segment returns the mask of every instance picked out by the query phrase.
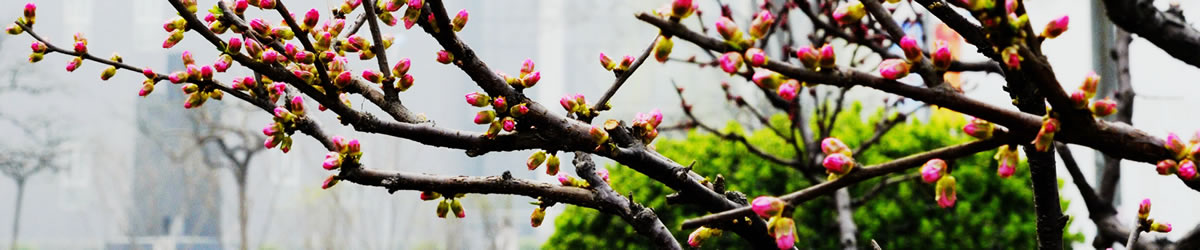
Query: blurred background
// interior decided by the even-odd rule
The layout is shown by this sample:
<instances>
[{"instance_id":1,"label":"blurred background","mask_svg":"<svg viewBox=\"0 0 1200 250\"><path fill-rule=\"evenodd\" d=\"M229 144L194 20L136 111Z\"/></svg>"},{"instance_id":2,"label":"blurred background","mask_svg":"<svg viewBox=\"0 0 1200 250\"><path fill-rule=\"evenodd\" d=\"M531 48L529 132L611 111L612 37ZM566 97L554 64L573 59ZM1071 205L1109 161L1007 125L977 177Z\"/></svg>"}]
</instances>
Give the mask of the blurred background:
<instances>
[{"instance_id":1,"label":"blurred background","mask_svg":"<svg viewBox=\"0 0 1200 250\"><path fill-rule=\"evenodd\" d=\"M319 167L326 151L313 139L299 135L291 153L262 149L261 129L271 116L232 98L187 111L182 107L186 96L165 82L149 97L138 97L142 75L123 71L107 82L97 79L103 66L88 62L71 75L62 70L69 58L57 53L34 65L27 62L29 35L0 37L0 169L0 242L18 249L236 249L244 245L251 249L528 249L554 246L550 236L575 232L555 232L554 218L563 215L564 205L553 206L543 227L528 227L531 197L467 195L465 219L438 219L435 215L436 202L421 202L414 190L388 194L385 189L345 184L323 191L319 186L328 172ZM494 69L516 73L525 58L533 59L545 78L528 95L556 111L554 103L566 93L581 93L597 99L614 79L597 63L597 54L636 56L659 34L654 27L636 20L632 14L655 9L668 1L447 0L447 10L468 9L471 21L459 35ZM180 54L190 49L201 64L216 60L217 52L193 32L172 50L159 47L168 34L159 27L175 13L166 1L33 0L38 6L37 33L63 47L77 31L86 34L92 54L120 53L128 64L169 72L181 69ZM661 108L669 125L684 120L671 81L682 85L698 116L709 125L753 119L724 101L719 82L728 81L737 92L750 93L754 86L715 69L677 62L662 64L648 60L613 98L614 111L602 113L600 119L632 119L635 113ZM1181 112L1200 103L1200 99L1188 97L1200 89L1193 81L1200 71L1173 58L1136 36L1131 46L1131 73L1136 96L1134 126L1159 137L1171 132L1190 134L1198 118ZM448 175L498 175L509 170L517 177L553 182L553 177L525 170L524 161L530 152L505 152L467 158L463 151L425 146L401 139L356 132L338 125L334 114L313 112L329 133L362 140L365 165L375 168ZM385 27L397 39L387 58L412 58L416 86L400 95L406 106L445 127L481 132L487 129L469 122L476 110L462 103L462 94L479 90L458 68L433 62L438 44L421 30ZM1064 14L1072 16L1071 30L1043 47L1065 88L1075 88L1092 69L1103 74L1105 86L1115 86L1108 51L1114 32L1096 1L1026 0L1034 28ZM1159 177L1149 164L1126 162L1117 201L1120 217L1131 223L1138 200L1155 199L1155 217L1175 223L1177 232L1145 236L1177 238L1200 222L1193 212L1200 204L1200 197L1172 177ZM961 80L968 95L996 105L1011 106L1001 76L965 72ZM863 120L880 108L889 94L856 87L847 96L847 102L860 102ZM1088 248L1096 230L1080 201L1066 211L1075 218L1069 229L1085 236L1075 246ZM1072 147L1093 187L1098 178L1093 150ZM336 0L288 0L289 9L299 12L312 8L326 10L342 3ZM1 0L0 21L16 20L26 0ZM736 16L748 21L759 2L726 0ZM677 40L672 58L704 57L696 46ZM1064 199L1081 201L1065 170L1059 169ZM791 20L795 34L809 34L812 27L802 13L793 12ZM718 1L699 1L707 22L714 21ZM1200 2L1183 1L1184 16L1196 20ZM251 72L236 67L216 78L224 82ZM252 8L247 14L277 23L279 16ZM687 133L671 132L660 137L674 145L687 138ZM910 32L934 32L936 20L922 16L927 25ZM352 60L353 69L372 68L375 62ZM964 48L963 61L986 59ZM354 106L379 111L356 96ZM931 112L921 112L914 120L930 120ZM744 95L762 106L761 95ZM896 17L918 19L911 10ZM782 188L768 191L778 195L795 189ZM200 0L203 10L215 1ZM619 191L639 188L616 186ZM575 171L565 162L563 171ZM718 143L710 147L735 147Z\"/></svg>"}]
</instances>

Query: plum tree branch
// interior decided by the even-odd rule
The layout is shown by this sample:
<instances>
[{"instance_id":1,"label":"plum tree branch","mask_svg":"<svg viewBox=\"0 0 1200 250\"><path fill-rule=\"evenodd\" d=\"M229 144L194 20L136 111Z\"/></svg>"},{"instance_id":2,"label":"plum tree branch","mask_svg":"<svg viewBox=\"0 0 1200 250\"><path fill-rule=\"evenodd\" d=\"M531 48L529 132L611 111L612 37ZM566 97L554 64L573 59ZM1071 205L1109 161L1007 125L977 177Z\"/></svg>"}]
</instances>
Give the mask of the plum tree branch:
<instances>
[{"instance_id":1,"label":"plum tree branch","mask_svg":"<svg viewBox=\"0 0 1200 250\"><path fill-rule=\"evenodd\" d=\"M1144 0L1103 0L1102 2L1110 20L1122 29L1135 34L1149 41L1173 57L1193 66L1200 67L1200 54L1194 53L1195 49L1200 47L1200 32L1180 17L1169 15L1159 10L1153 5L1154 1Z\"/></svg>"}]
</instances>

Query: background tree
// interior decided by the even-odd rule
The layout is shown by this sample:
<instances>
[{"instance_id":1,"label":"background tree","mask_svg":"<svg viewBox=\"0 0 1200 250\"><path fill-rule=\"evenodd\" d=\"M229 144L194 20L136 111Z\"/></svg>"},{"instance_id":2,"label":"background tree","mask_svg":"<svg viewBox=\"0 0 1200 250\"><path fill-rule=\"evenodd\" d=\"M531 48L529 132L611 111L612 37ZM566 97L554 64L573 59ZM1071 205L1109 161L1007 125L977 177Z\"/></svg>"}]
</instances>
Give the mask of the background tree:
<instances>
[{"instance_id":1,"label":"background tree","mask_svg":"<svg viewBox=\"0 0 1200 250\"><path fill-rule=\"evenodd\" d=\"M1062 214L1054 163L1055 141L1093 148L1115 158L1159 164L1161 174L1175 174L1193 189L1198 189L1192 150L1200 141L1185 142L1176 135L1160 140L1126 124L1094 119L1116 113L1117 103L1097 98L1093 77L1077 92L1064 90L1040 48L1067 30L1068 17L1054 18L1039 34L1033 30L1022 2L913 0L952 29L991 61L955 62L946 45L934 42L927 53L880 1L801 1L760 5L752 17L734 17L728 7L700 12L690 0L672 0L663 9L635 14L636 18L662 31L639 57L612 59L601 55L602 65L617 76L611 87L594 104L580 94L567 95L559 102L568 114L557 113L526 97L523 91L536 85L541 78L532 60L526 60L518 74L507 74L491 69L456 35L467 23L469 12L462 10L452 17L440 0L358 2L351 0L330 12L315 9L294 16L280 0L219 1L202 20L195 0L168 0L179 15L162 26L169 34L162 47L169 48L191 33L212 44L221 59L211 65L196 64L190 52L182 56L188 70L164 74L124 63L117 54L105 60L88 52L87 38L78 34L70 47L60 47L34 33L36 5L27 4L22 17L7 30L12 34L27 33L36 40L30 60L36 62L52 52L73 56L66 70L73 71L86 60L108 65L100 77L106 79L123 69L146 75L140 95L149 95L162 80L183 85L182 91L190 96L184 108L198 108L211 99L238 98L274 115L275 122L263 129L266 147L290 151L297 130L314 138L329 151L323 167L335 171L322 186L328 189L340 181L400 190L422 190L422 200L440 200L439 215L465 216L460 195L477 192L538 197L532 223L537 226L542 209L563 202L619 216L657 248L681 248L679 241L651 209L622 194L639 187L611 187L607 171L597 171L591 155L609 158L675 191L666 196L672 206L683 205L713 213L684 221L680 227L694 230L688 244L699 245L704 237L723 231L733 232L757 248L793 248L798 234L793 217L805 201L832 195L841 245L857 246L850 185L921 166L921 180L935 184L936 200L925 200L946 209L956 206L958 183L970 188L965 173L955 172L954 159L1002 147L1001 178L1009 175L1019 145L1028 161L1038 248L1063 248L1063 228L1070 220ZM794 150L791 158L776 157L755 146L739 131L721 132L696 120L687 101L682 102L684 113L696 126L742 144L751 153L800 173L811 185L775 197L765 193L751 201L721 177L706 177L658 153L650 143L656 138L663 115L655 110L626 122L616 119L593 121L615 104L608 101L651 54L660 62L668 61L676 41L702 47L722 70L753 83L773 109L770 113L745 104L747 99L727 93L727 99L750 111L766 125L771 113L788 114L790 127L766 126ZM852 149L833 137L846 90L859 85L977 117L963 129L978 140L917 150L923 152L879 162L862 155L901 119L877 127L871 138ZM536 150L529 163L531 170L545 163L549 173L554 175L566 152L574 152L575 177L558 172L559 185L514 178L510 175L469 177L429 175L372 169L358 161L364 156L359 141L325 134L313 113L326 110L338 116L337 122L360 131L402 138L433 146L461 149L470 157L497 151ZM489 126L483 133L442 128L403 105L398 94L416 83L408 71L411 64L427 62L402 58L393 66L384 52L392 42L379 23L391 26L403 22L408 29L417 25L443 46L435 61L461 68L484 92L466 94L467 103L486 109L475 115L475 123ZM945 81L945 72L986 71L1002 75L1017 110L970 99ZM1133 228L1101 226L1101 234L1111 240L1129 236L1128 246L1148 244L1137 237L1141 231L1170 232L1170 225L1148 219L1148 202ZM1093 220L1100 224L1114 220L1115 210L1076 177ZM1132 30L1150 40L1190 40L1196 29L1172 27L1159 32ZM787 19L794 8L802 11L819 31L815 34L790 34ZM1141 8L1113 20L1160 21L1164 15L1156 9ZM883 60L877 64L864 62L843 46L863 46ZM235 62L254 71L250 77L216 78ZM348 69L347 53L378 63L378 69ZM794 40L807 35L814 45L838 39L838 46L802 46ZM1190 235L1177 242L1159 241L1159 246L1188 246L1194 237ZM278 25L246 14L276 15L284 20ZM820 101L805 110L801 89ZM899 80L918 74L923 86L908 85ZM366 110L350 102L352 95L375 107ZM356 11L363 13L356 21L345 18ZM304 107L309 100L319 103L318 109ZM698 30L681 22L698 20ZM896 44L902 54L883 49ZM245 12L252 4L264 12ZM705 18L716 21L710 33ZM365 25L370 36L356 34Z\"/></svg>"}]
</instances>

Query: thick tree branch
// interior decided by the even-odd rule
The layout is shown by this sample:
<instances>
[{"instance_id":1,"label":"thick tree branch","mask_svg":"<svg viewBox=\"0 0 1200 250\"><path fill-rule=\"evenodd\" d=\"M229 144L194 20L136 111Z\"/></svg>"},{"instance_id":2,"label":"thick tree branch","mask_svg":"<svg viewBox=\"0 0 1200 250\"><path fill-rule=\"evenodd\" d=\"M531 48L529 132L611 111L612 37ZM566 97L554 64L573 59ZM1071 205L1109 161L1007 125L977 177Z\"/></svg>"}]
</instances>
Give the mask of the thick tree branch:
<instances>
[{"instance_id":1,"label":"thick tree branch","mask_svg":"<svg viewBox=\"0 0 1200 250\"><path fill-rule=\"evenodd\" d=\"M651 239L657 249L682 249L681 246L664 224L660 221L652 210L632 201L631 198L621 196L609 186L607 182L595 173L596 164L592 161L590 153L576 151L574 162L578 176L579 175L590 184L590 188L595 194L596 198L602 202L603 209L613 211L633 226L635 230Z\"/></svg>"},{"instance_id":2,"label":"thick tree branch","mask_svg":"<svg viewBox=\"0 0 1200 250\"><path fill-rule=\"evenodd\" d=\"M1169 15L1157 9L1151 0L1103 0L1104 7L1107 11L1109 19L1123 30L1136 34L1152 43L1177 59L1191 65L1200 67L1200 53L1195 53L1196 48L1200 48L1200 32L1180 17Z\"/></svg>"}]
</instances>

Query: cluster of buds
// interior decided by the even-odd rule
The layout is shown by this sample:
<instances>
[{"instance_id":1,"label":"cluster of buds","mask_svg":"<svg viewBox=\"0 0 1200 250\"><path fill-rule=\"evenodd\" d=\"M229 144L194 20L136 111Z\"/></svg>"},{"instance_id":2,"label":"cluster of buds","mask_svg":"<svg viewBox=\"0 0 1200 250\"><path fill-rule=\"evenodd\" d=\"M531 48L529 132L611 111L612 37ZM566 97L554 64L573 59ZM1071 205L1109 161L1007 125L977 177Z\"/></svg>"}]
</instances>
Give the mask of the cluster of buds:
<instances>
[{"instance_id":1,"label":"cluster of buds","mask_svg":"<svg viewBox=\"0 0 1200 250\"><path fill-rule=\"evenodd\" d=\"M618 74L624 74L633 64L636 59L630 55L625 55L620 62L614 61L604 53L602 51L599 56L602 67L609 71L613 71Z\"/></svg>"},{"instance_id":2,"label":"cluster of buds","mask_svg":"<svg viewBox=\"0 0 1200 250\"><path fill-rule=\"evenodd\" d=\"M390 26L394 26L397 22L395 16L392 12L399 11L403 7L407 7L401 18L405 25L405 29L410 29L417 22L421 15L424 4L424 0L384 0L376 2L376 11L380 12L378 18ZM361 0L347 0L347 3L340 8L342 13L348 13L356 7ZM464 17L461 25L465 25L466 18ZM433 27L437 33L437 26L433 26ZM461 16L466 11L460 11ZM458 27L455 31L462 28ZM433 23L430 17L430 23ZM352 1L355 3L350 3Z\"/></svg>"},{"instance_id":3,"label":"cluster of buds","mask_svg":"<svg viewBox=\"0 0 1200 250\"><path fill-rule=\"evenodd\" d=\"M572 95L570 94L563 96L560 100L560 105L570 114L574 114L578 116L586 116L591 115L592 111L587 105L586 98L581 94L577 93Z\"/></svg>"},{"instance_id":4,"label":"cluster of buds","mask_svg":"<svg viewBox=\"0 0 1200 250\"><path fill-rule=\"evenodd\" d=\"M453 212L456 218L465 218L465 212L460 201L466 195L461 193L452 195L450 194L443 195L437 192L431 191L422 191L419 198L424 201L428 201L442 198L437 207L436 213L439 218L446 218L448 212Z\"/></svg>"},{"instance_id":5,"label":"cluster of buds","mask_svg":"<svg viewBox=\"0 0 1200 250\"><path fill-rule=\"evenodd\" d=\"M673 47L673 43L670 36L660 35L656 40L653 49L652 53L657 61L661 63L665 63L668 59Z\"/></svg>"},{"instance_id":6,"label":"cluster of buds","mask_svg":"<svg viewBox=\"0 0 1200 250\"><path fill-rule=\"evenodd\" d=\"M804 66L815 71L819 71L827 69L833 69L836 64L836 57L833 46L829 44L825 44L821 48L817 49L810 45L802 47L796 50L796 56Z\"/></svg>"},{"instance_id":7,"label":"cluster of buds","mask_svg":"<svg viewBox=\"0 0 1200 250\"><path fill-rule=\"evenodd\" d=\"M36 20L36 6L33 2L25 4L23 11L23 16L17 19L16 23L12 24L6 28L6 32L11 35L17 35L23 33L24 29L21 25L25 25L31 27L33 26Z\"/></svg>"},{"instance_id":8,"label":"cluster of buds","mask_svg":"<svg viewBox=\"0 0 1200 250\"><path fill-rule=\"evenodd\" d=\"M963 127L963 132L968 135L978 139L987 139L991 137L993 133L994 129L994 124L986 120L976 117L972 117L968 123Z\"/></svg>"},{"instance_id":9,"label":"cluster of buds","mask_svg":"<svg viewBox=\"0 0 1200 250\"><path fill-rule=\"evenodd\" d=\"M724 38L725 42L736 50L740 50L751 47L756 39L752 38L747 38L734 21L728 17L724 16L720 16L714 25L720 35Z\"/></svg>"},{"instance_id":10,"label":"cluster of buds","mask_svg":"<svg viewBox=\"0 0 1200 250\"><path fill-rule=\"evenodd\" d=\"M654 140L657 137L658 133L657 127L662 123L663 115L659 109L654 109L647 113L637 113L632 122L632 126L633 134L643 142L643 144L648 144ZM606 123L606 130L612 130L609 128Z\"/></svg>"},{"instance_id":11,"label":"cluster of buds","mask_svg":"<svg viewBox=\"0 0 1200 250\"><path fill-rule=\"evenodd\" d=\"M951 207L955 204L956 198L956 193L955 189L956 181L954 177L948 174L949 168L944 160L935 158L928 161L920 168L920 172L923 182L933 184L935 183L935 200L940 207L945 208Z\"/></svg>"},{"instance_id":12,"label":"cluster of buds","mask_svg":"<svg viewBox=\"0 0 1200 250\"><path fill-rule=\"evenodd\" d=\"M1019 153L1016 146L1010 145L1002 145L998 150L994 157L994 159L998 161L997 175L1003 178L1011 177L1015 172L1016 168L1019 164Z\"/></svg>"},{"instance_id":13,"label":"cluster of buds","mask_svg":"<svg viewBox=\"0 0 1200 250\"><path fill-rule=\"evenodd\" d=\"M1093 72L1089 72L1080 87L1069 95L1071 101L1076 109L1088 108L1095 117L1102 117L1114 114L1116 110L1117 103L1110 98L1107 98L1099 100L1091 101L1096 95L1100 77Z\"/></svg>"},{"instance_id":14,"label":"cluster of buds","mask_svg":"<svg viewBox=\"0 0 1200 250\"><path fill-rule=\"evenodd\" d=\"M1176 133L1169 133L1164 142L1165 147L1173 153L1173 159L1167 159L1160 161L1156 164L1156 170L1161 175L1177 174L1181 178L1185 180L1192 180L1197 177L1196 160L1200 158L1200 130L1189 141L1185 142Z\"/></svg>"},{"instance_id":15,"label":"cluster of buds","mask_svg":"<svg viewBox=\"0 0 1200 250\"><path fill-rule=\"evenodd\" d=\"M48 51L48 46L44 43L40 41L34 41L31 45L32 52L29 57L28 61L31 63L35 63L40 61L44 58L44 54Z\"/></svg>"},{"instance_id":16,"label":"cluster of buds","mask_svg":"<svg viewBox=\"0 0 1200 250\"><path fill-rule=\"evenodd\" d=\"M788 203L776 197L766 196L760 196L751 201L751 209L760 217L768 220L768 234L776 238L776 244L779 249L791 249L794 245L795 241L794 222L792 218L785 213Z\"/></svg>"},{"instance_id":17,"label":"cluster of buds","mask_svg":"<svg viewBox=\"0 0 1200 250\"><path fill-rule=\"evenodd\" d=\"M507 99L503 96L491 97L483 93L477 92L465 94L466 103L476 107L486 107L491 105L494 110L484 110L477 113L473 121L477 124L484 125L490 125L485 134L488 138L494 138L500 131L513 132L516 128L516 119L528 113L529 111L528 106L523 103L516 105L510 105Z\"/></svg>"},{"instance_id":18,"label":"cluster of buds","mask_svg":"<svg viewBox=\"0 0 1200 250\"><path fill-rule=\"evenodd\" d=\"M850 173L856 164L852 157L853 155L852 150L843 142L839 139L834 137L829 137L822 140L821 145L822 152L826 155L822 163L829 175L827 179L833 180Z\"/></svg>"},{"instance_id":19,"label":"cluster of buds","mask_svg":"<svg viewBox=\"0 0 1200 250\"><path fill-rule=\"evenodd\" d=\"M1042 126L1034 140L1031 142L1038 152L1045 152L1049 149L1053 142L1053 138L1056 132L1058 132L1061 125L1057 119L1048 115L1043 118Z\"/></svg>"},{"instance_id":20,"label":"cluster of buds","mask_svg":"<svg viewBox=\"0 0 1200 250\"><path fill-rule=\"evenodd\" d=\"M833 15L834 20L843 25L858 23L866 14L866 10L864 5L859 0L851 0L851 1L841 4L834 10Z\"/></svg>"},{"instance_id":21,"label":"cluster of buds","mask_svg":"<svg viewBox=\"0 0 1200 250\"><path fill-rule=\"evenodd\" d=\"M323 168L327 170L335 170L345 167L350 168L360 166L360 160L362 156L361 145L357 139L348 140L340 136L334 136L330 138L334 148L335 149L327 154L323 163Z\"/></svg>"},{"instance_id":22,"label":"cluster of buds","mask_svg":"<svg viewBox=\"0 0 1200 250\"><path fill-rule=\"evenodd\" d=\"M204 82L213 80L214 68L208 65L201 66L196 64L191 51L183 51L181 58L186 67L185 70L175 72L170 74L168 78L171 82L177 84L187 82L192 82L181 87L184 93L189 95L183 106L188 109L199 107L209 99L221 100L223 96L223 92L210 84L206 84L202 87L193 82ZM142 72L149 78L154 74L147 69Z\"/></svg>"},{"instance_id":23,"label":"cluster of buds","mask_svg":"<svg viewBox=\"0 0 1200 250\"><path fill-rule=\"evenodd\" d=\"M534 171L544 163L545 163L546 167L546 174L551 176L555 176L558 174L560 167L560 160L555 153L548 153L542 150L538 150L529 157L527 161L527 167L530 171Z\"/></svg>"},{"instance_id":24,"label":"cluster of buds","mask_svg":"<svg viewBox=\"0 0 1200 250\"><path fill-rule=\"evenodd\" d=\"M1137 232L1134 233L1147 232L1156 232L1167 233L1172 231L1172 225L1169 223L1164 223L1156 221L1148 216L1151 209L1151 204L1150 199L1145 199L1139 204L1138 211Z\"/></svg>"},{"instance_id":25,"label":"cluster of buds","mask_svg":"<svg viewBox=\"0 0 1200 250\"><path fill-rule=\"evenodd\" d=\"M290 135L294 133L296 129L297 119L304 115L303 98L299 96L296 96L286 104L286 108L277 106L274 112L273 122L268 124L263 130L263 134L268 137L264 143L265 148L272 148L278 145L282 152L286 153L290 151L292 143Z\"/></svg>"},{"instance_id":26,"label":"cluster of buds","mask_svg":"<svg viewBox=\"0 0 1200 250\"><path fill-rule=\"evenodd\" d=\"M535 71L535 64L532 60L527 58L524 61L518 75L516 76L511 76L503 72L497 71L497 75L513 88L522 89L534 87L540 80L541 76L540 71Z\"/></svg>"},{"instance_id":27,"label":"cluster of buds","mask_svg":"<svg viewBox=\"0 0 1200 250\"><path fill-rule=\"evenodd\" d=\"M155 86L160 76L150 68L144 68L142 72L146 78L143 82L143 86L139 91L138 95L144 97L153 92Z\"/></svg>"}]
</instances>

